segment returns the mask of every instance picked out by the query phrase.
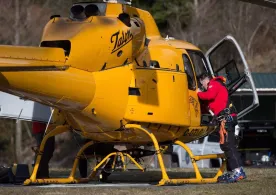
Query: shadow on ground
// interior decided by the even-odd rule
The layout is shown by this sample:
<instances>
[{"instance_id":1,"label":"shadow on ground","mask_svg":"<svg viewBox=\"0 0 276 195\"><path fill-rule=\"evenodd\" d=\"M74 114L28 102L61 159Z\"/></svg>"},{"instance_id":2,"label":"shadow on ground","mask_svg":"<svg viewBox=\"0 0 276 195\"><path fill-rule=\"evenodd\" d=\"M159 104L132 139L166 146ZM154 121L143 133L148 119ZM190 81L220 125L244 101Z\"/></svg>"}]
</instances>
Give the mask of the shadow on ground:
<instances>
[{"instance_id":1,"label":"shadow on ground","mask_svg":"<svg viewBox=\"0 0 276 195\"><path fill-rule=\"evenodd\" d=\"M162 177L162 175L160 171L153 170L155 171L141 172L136 171L120 172L114 172L109 176L108 181L115 183L158 183ZM169 178L174 179L193 178L195 178L195 173L191 172L175 171L169 171L168 174ZM216 174L216 172L203 172L202 175L203 177L210 178L214 177Z\"/></svg>"},{"instance_id":2,"label":"shadow on ground","mask_svg":"<svg viewBox=\"0 0 276 195\"><path fill-rule=\"evenodd\" d=\"M162 174L160 170L148 170L144 172L142 172L139 170L135 170L131 169L124 172L120 171L116 171L112 172L110 176L108 178L108 183L128 183L132 184L143 183L155 184L159 182L162 178ZM167 173L170 179L178 179L195 178L195 174L192 169L170 169L172 170L167 170ZM53 178L61 177L63 178L68 177L69 173L70 173L69 170L53 170L49 175ZM203 170L202 169L201 174L203 178L212 178L216 175L217 171L217 169L209 169L207 170ZM80 176L79 175L77 171L76 177Z\"/></svg>"}]
</instances>

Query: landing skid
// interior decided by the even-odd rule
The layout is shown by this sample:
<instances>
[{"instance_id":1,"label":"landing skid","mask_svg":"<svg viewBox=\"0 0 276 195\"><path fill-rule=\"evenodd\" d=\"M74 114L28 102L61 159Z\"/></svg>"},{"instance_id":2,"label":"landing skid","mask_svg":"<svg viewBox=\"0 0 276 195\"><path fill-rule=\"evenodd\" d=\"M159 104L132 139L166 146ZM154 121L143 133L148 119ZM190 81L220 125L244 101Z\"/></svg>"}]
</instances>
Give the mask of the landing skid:
<instances>
[{"instance_id":1,"label":"landing skid","mask_svg":"<svg viewBox=\"0 0 276 195\"><path fill-rule=\"evenodd\" d=\"M141 125L130 124L125 126L127 128L133 128L138 129L142 131L148 135L152 140L153 141L160 168L162 173L162 179L159 181L158 186L169 185L178 185L190 183L200 184L205 183L215 183L217 182L217 178L222 175L226 167L226 163L224 154L220 154L202 155L194 156L193 154L187 145L182 142L178 140L177 140L173 143L182 147L182 148L186 150L190 157L193 165L196 176L196 178L188 179L182 178L184 179L170 179L165 168L159 145L156 138L153 133L149 130L141 126ZM196 163L197 161L205 159L217 159L219 158L223 159L222 160L222 164L215 177L213 178L203 178Z\"/></svg>"},{"instance_id":2,"label":"landing skid","mask_svg":"<svg viewBox=\"0 0 276 195\"><path fill-rule=\"evenodd\" d=\"M219 176L222 175L226 167L226 163L225 159L224 154L220 154L202 155L194 156L193 154L186 144L178 140L173 143L180 146L187 151L191 159L194 169L196 177L194 178L172 179L168 176L163 160L162 155L162 151L159 146L157 139L151 131L139 125L129 124L124 127L127 128L134 128L142 131L148 135L151 139L154 145L162 175L162 178L157 185L159 186L168 185L178 185L190 183L198 184L209 183L216 183ZM60 126L50 132L43 138L35 164L33 172L30 178L25 181L23 185L42 184L62 184L83 183L87 183L96 179L97 178L97 174L101 168L108 160L112 156L120 157L122 164L122 170L125 171L127 170L126 163L126 157L131 161L143 172L145 171L136 160L132 158L130 154L123 152L115 152L111 153L104 158L93 170L91 174L86 178L75 178L76 169L83 152L86 148L94 144L93 140L87 143L79 150L79 152L75 158L72 170L68 178L55 178L37 179L36 177L38 169L44 149L45 144L47 140L51 137L64 132L69 131L69 126ZM211 178L203 178L196 163L197 161L205 159L217 159L222 158L222 165L218 171L215 177ZM112 165L112 169L116 168L115 167L115 157Z\"/></svg>"}]
</instances>

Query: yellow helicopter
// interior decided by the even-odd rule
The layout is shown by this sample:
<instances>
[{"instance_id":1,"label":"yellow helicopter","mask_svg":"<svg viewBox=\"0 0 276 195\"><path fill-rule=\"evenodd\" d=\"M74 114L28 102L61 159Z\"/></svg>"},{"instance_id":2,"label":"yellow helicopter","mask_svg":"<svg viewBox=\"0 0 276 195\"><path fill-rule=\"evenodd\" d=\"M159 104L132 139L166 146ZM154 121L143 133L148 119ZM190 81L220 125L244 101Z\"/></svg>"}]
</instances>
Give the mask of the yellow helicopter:
<instances>
[{"instance_id":1,"label":"yellow helicopter","mask_svg":"<svg viewBox=\"0 0 276 195\"><path fill-rule=\"evenodd\" d=\"M252 91L253 101L251 105L239 112L239 118L258 106L258 98L248 65L236 40L231 36L227 36L216 44L204 55L199 48L187 42L168 37L162 38L154 20L149 12L131 6L131 1L115 0L106 0L102 2L75 3L71 8L69 17L52 16L50 20L45 27L39 47L7 46L0 46L0 90L4 92L43 104L54 108L49 128L40 146L38 156L31 177L24 182L25 185L51 183L79 183L88 182L94 179L98 170L112 156L120 156L123 163L123 170L126 170L125 158L129 158L142 172L144 169L127 150L109 154L96 166L87 178L76 178L75 174L79 159L85 149L96 143L126 144L131 145L135 148L150 144L154 146L162 174L159 185L191 183L214 183L223 172L225 168L225 160L214 178L203 178L198 169L196 161L204 159L224 158L224 154L218 154L194 156L185 143L196 140L209 134L215 130L216 126L211 123L212 115L201 111L201 104L197 96L196 89L201 86L197 78L202 74L207 72L215 76L224 75L227 79L227 86L231 95L246 82L250 84ZM76 156L71 174L68 178L53 178L37 179L36 176L45 144L48 138L72 130L76 131L85 138L92 140L82 147ZM162 157L162 153L169 144L177 144L184 148L190 156L195 170L196 178L173 179L168 176Z\"/></svg>"}]
</instances>

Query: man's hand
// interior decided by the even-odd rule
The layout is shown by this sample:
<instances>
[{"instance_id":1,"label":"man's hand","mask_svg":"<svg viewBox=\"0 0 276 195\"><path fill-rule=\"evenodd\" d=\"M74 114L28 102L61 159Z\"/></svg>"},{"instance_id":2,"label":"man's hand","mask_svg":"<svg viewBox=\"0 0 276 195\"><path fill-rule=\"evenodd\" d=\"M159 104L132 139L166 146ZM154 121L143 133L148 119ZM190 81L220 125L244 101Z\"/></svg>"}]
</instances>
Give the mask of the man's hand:
<instances>
[{"instance_id":1,"label":"man's hand","mask_svg":"<svg viewBox=\"0 0 276 195\"><path fill-rule=\"evenodd\" d=\"M199 87L196 91L197 93L202 92Z\"/></svg>"}]
</instances>

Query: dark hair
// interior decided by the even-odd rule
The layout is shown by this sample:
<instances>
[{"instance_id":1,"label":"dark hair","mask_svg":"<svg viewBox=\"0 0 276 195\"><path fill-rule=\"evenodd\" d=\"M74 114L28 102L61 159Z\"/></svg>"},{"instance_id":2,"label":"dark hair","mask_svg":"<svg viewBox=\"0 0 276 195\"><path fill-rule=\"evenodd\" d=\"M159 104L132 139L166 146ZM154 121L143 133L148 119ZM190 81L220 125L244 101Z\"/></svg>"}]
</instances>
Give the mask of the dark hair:
<instances>
[{"instance_id":1,"label":"dark hair","mask_svg":"<svg viewBox=\"0 0 276 195\"><path fill-rule=\"evenodd\" d=\"M200 75L199 78L200 80L204 80L205 78L209 78L210 80L211 77L212 76L207 73L204 73Z\"/></svg>"}]
</instances>

